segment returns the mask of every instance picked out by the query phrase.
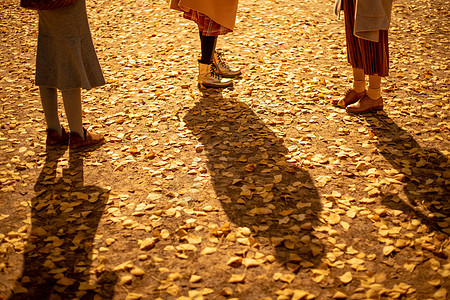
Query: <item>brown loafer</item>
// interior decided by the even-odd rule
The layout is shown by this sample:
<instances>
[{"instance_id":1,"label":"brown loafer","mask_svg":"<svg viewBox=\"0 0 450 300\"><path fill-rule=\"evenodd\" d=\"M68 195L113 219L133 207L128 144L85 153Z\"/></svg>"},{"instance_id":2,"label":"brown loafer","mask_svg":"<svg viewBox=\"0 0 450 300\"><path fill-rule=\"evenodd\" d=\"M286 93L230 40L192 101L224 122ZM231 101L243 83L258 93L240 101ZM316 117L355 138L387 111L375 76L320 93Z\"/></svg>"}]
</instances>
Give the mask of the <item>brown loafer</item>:
<instances>
[{"instance_id":1,"label":"brown loafer","mask_svg":"<svg viewBox=\"0 0 450 300\"><path fill-rule=\"evenodd\" d=\"M356 103L351 105L347 106L346 110L348 113L357 114L362 114L370 112L378 111L382 111L383 109L383 101L382 97L375 99L375 100L366 95Z\"/></svg>"},{"instance_id":2,"label":"brown loafer","mask_svg":"<svg viewBox=\"0 0 450 300\"><path fill-rule=\"evenodd\" d=\"M61 125L61 128L62 132L60 136L59 134L56 130L52 129L48 129L46 130L47 132L46 145L49 146L64 145L68 145L69 140L69 136L65 130Z\"/></svg>"},{"instance_id":3,"label":"brown loafer","mask_svg":"<svg viewBox=\"0 0 450 300\"><path fill-rule=\"evenodd\" d=\"M333 105L339 107L343 108L347 107L347 106L357 102L359 100L364 97L365 93L365 92L358 93L354 90L352 89L348 89L344 97L341 99L333 99L332 101Z\"/></svg>"},{"instance_id":4,"label":"brown loafer","mask_svg":"<svg viewBox=\"0 0 450 300\"><path fill-rule=\"evenodd\" d=\"M98 133L93 132L89 132L85 129L83 128L85 134L85 138L83 138L77 133L70 133L70 138L69 145L70 149L77 149L94 145L104 143L105 140L103 135Z\"/></svg>"}]
</instances>

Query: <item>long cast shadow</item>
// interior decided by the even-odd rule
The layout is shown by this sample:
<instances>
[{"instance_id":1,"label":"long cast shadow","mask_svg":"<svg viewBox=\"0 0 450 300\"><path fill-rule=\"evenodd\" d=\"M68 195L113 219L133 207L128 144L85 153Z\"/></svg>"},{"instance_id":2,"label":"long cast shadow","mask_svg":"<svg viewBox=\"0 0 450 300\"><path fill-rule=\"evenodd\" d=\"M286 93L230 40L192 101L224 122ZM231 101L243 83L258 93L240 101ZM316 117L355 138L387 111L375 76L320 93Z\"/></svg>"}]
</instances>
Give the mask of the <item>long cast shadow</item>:
<instances>
[{"instance_id":1,"label":"long cast shadow","mask_svg":"<svg viewBox=\"0 0 450 300\"><path fill-rule=\"evenodd\" d=\"M22 275L16 282L11 299L93 299L97 295L104 299L112 299L117 276L111 272L103 270L99 270L94 278L90 268L92 260L94 239L97 229L109 192L97 186L85 186L83 178L83 153L70 151L68 168L63 169L63 176L58 178L57 173L58 159L64 154L65 148L60 149L48 149L45 163L34 187L36 195L32 200L31 217L31 230L25 250L24 265Z\"/></svg>"},{"instance_id":2,"label":"long cast shadow","mask_svg":"<svg viewBox=\"0 0 450 300\"><path fill-rule=\"evenodd\" d=\"M323 246L314 235L313 228L318 222L318 214L321 210L319 196L307 171L287 159L288 150L281 141L245 103L231 99L224 99L220 96L212 98L205 96L187 113L184 119L188 127L204 146L208 159L207 165L211 175L215 192L231 222L241 227L248 227L259 244L274 251L279 262L301 267L311 267L319 263Z\"/></svg>"},{"instance_id":3,"label":"long cast shadow","mask_svg":"<svg viewBox=\"0 0 450 300\"><path fill-rule=\"evenodd\" d=\"M449 178L446 178L450 169L450 161L445 155L435 149L428 149L422 148L414 138L406 131L397 126L396 123L385 114L379 114L375 115L366 115L365 119L371 127L373 133L377 138L377 145L378 150L397 172L398 179L405 183L403 190L406 197L402 197L393 191L386 191L383 195L383 204L392 208L402 210L409 214L413 214L422 219L423 222L437 230L443 230L439 225L439 222L450 216L450 191L448 187ZM449 230L443 229L448 234Z\"/></svg>"}]
</instances>

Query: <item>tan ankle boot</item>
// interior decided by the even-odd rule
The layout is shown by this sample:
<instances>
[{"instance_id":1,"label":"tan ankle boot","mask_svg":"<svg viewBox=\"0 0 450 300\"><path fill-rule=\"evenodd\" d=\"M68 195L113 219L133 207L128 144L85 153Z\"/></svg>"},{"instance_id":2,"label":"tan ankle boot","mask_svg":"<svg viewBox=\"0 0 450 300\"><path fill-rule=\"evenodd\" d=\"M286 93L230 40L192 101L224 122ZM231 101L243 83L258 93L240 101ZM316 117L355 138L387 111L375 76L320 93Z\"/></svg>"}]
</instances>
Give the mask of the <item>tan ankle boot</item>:
<instances>
[{"instance_id":1,"label":"tan ankle boot","mask_svg":"<svg viewBox=\"0 0 450 300\"><path fill-rule=\"evenodd\" d=\"M216 69L214 65L212 64L204 64L199 62L199 68L198 83L200 88L224 88L229 87L233 85L233 81L230 79L226 79L216 73Z\"/></svg>"},{"instance_id":2,"label":"tan ankle boot","mask_svg":"<svg viewBox=\"0 0 450 300\"><path fill-rule=\"evenodd\" d=\"M212 59L213 63L217 69L217 73L223 77L228 78L233 78L237 77L241 75L241 70L239 69L231 69L226 62L224 55L220 52L216 50L213 54L213 58Z\"/></svg>"}]
</instances>

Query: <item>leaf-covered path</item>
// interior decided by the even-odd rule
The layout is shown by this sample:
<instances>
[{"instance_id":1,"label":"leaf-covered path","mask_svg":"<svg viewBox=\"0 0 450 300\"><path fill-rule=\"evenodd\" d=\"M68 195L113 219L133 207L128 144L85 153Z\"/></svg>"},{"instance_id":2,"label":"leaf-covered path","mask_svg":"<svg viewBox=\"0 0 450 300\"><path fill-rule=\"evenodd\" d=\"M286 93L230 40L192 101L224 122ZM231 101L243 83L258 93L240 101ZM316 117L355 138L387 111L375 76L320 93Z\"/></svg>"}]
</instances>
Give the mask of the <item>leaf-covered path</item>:
<instances>
[{"instance_id":1,"label":"leaf-covered path","mask_svg":"<svg viewBox=\"0 0 450 300\"><path fill-rule=\"evenodd\" d=\"M45 126L37 88L33 84L37 29L37 14L18 8L18 1L2 0L0 11L0 299L393 299L448 299L450 290L450 200L449 33L449 0L394 1L392 26L390 30L391 71L383 82L386 112L357 117L331 105L331 100L343 94L351 81L351 69L346 62L343 20L337 20L332 12L334 1L240 0L236 31L220 38L218 47L226 52L228 62L243 69L243 77L235 81L234 88L221 91L198 91L196 82L199 47L197 27L169 9L165 0L114 1L88 0L88 14L97 51L108 85L84 93L85 126L106 134L108 143L89 152L45 149Z\"/></svg>"}]
</instances>

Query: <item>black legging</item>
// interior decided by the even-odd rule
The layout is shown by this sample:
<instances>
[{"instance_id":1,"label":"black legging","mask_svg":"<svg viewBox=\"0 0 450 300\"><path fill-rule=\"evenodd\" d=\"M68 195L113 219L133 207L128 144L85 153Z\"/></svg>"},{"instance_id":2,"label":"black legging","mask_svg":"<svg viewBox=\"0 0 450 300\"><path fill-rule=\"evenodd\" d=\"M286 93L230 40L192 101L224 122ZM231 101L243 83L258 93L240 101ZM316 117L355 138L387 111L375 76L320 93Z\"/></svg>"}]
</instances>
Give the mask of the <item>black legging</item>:
<instances>
[{"instance_id":1,"label":"black legging","mask_svg":"<svg viewBox=\"0 0 450 300\"><path fill-rule=\"evenodd\" d=\"M218 36L203 36L202 32L199 32L201 43L201 51L202 53L200 62L204 64L210 64L212 59L213 51L214 53L217 37Z\"/></svg>"}]
</instances>

